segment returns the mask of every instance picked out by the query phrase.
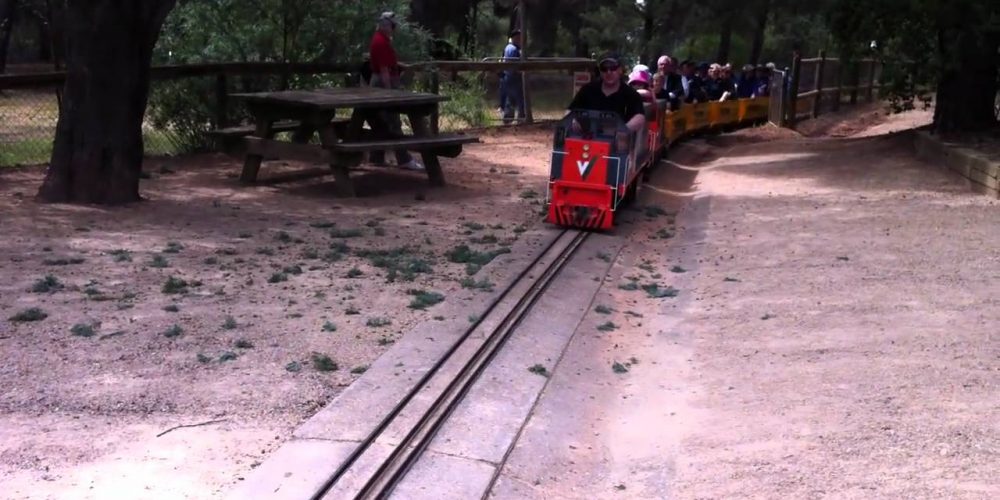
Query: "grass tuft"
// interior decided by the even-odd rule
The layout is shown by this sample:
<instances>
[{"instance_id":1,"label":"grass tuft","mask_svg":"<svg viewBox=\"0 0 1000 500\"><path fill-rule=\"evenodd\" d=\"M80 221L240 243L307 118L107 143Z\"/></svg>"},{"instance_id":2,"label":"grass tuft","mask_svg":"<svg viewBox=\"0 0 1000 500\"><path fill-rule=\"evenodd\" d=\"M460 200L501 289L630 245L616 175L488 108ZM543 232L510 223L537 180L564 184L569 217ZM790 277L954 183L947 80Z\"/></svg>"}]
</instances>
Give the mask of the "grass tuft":
<instances>
[{"instance_id":1,"label":"grass tuft","mask_svg":"<svg viewBox=\"0 0 1000 500\"><path fill-rule=\"evenodd\" d=\"M627 365L617 362L619 361L614 361L612 365L612 371L617 374L623 374L629 372L629 368Z\"/></svg>"},{"instance_id":2,"label":"grass tuft","mask_svg":"<svg viewBox=\"0 0 1000 500\"><path fill-rule=\"evenodd\" d=\"M333 332L337 331L337 326L333 323L329 321L325 321L322 327L322 330L326 332Z\"/></svg>"},{"instance_id":3,"label":"grass tuft","mask_svg":"<svg viewBox=\"0 0 1000 500\"><path fill-rule=\"evenodd\" d=\"M345 315L358 315L360 314L360 310L355 307L357 306L350 305L345 311Z\"/></svg>"},{"instance_id":4,"label":"grass tuft","mask_svg":"<svg viewBox=\"0 0 1000 500\"><path fill-rule=\"evenodd\" d=\"M239 355L231 351L225 351L220 355L218 359L220 363L230 361L236 360Z\"/></svg>"},{"instance_id":5,"label":"grass tuft","mask_svg":"<svg viewBox=\"0 0 1000 500\"><path fill-rule=\"evenodd\" d=\"M371 327L381 327L386 326L391 324L391 320L387 318L383 317L371 317L366 320L366 326Z\"/></svg>"},{"instance_id":6,"label":"grass tuft","mask_svg":"<svg viewBox=\"0 0 1000 500\"><path fill-rule=\"evenodd\" d=\"M131 253L127 250L121 249L112 250L109 254L113 257L114 262L132 262L132 257Z\"/></svg>"},{"instance_id":7,"label":"grass tuft","mask_svg":"<svg viewBox=\"0 0 1000 500\"><path fill-rule=\"evenodd\" d=\"M187 293L189 284L188 282L182 279L176 278L173 276L169 276L167 280L163 285L160 291L165 294L180 294Z\"/></svg>"},{"instance_id":8,"label":"grass tuft","mask_svg":"<svg viewBox=\"0 0 1000 500\"><path fill-rule=\"evenodd\" d=\"M406 292L413 297L408 307L412 309L423 310L444 301L445 297L443 294L435 292L430 292L422 290L411 289Z\"/></svg>"},{"instance_id":9,"label":"grass tuft","mask_svg":"<svg viewBox=\"0 0 1000 500\"><path fill-rule=\"evenodd\" d=\"M172 312L174 313L179 312L179 307L175 304L171 304L166 306L165 307L164 305L163 310L167 312Z\"/></svg>"},{"instance_id":10,"label":"grass tuft","mask_svg":"<svg viewBox=\"0 0 1000 500\"><path fill-rule=\"evenodd\" d=\"M619 284L618 287L619 289L627 291L635 291L639 289L639 284L634 281L628 281L630 282Z\"/></svg>"},{"instance_id":11,"label":"grass tuft","mask_svg":"<svg viewBox=\"0 0 1000 500\"><path fill-rule=\"evenodd\" d=\"M52 293L64 288L63 284L55 277L51 275L46 275L45 277L35 282L30 289L31 292L36 293Z\"/></svg>"},{"instance_id":12,"label":"grass tuft","mask_svg":"<svg viewBox=\"0 0 1000 500\"><path fill-rule=\"evenodd\" d=\"M355 374L361 374L365 373L368 369L368 365L361 365L355 367L351 369L350 373Z\"/></svg>"},{"instance_id":13,"label":"grass tuft","mask_svg":"<svg viewBox=\"0 0 1000 500\"><path fill-rule=\"evenodd\" d=\"M355 228L349 229L341 229L335 228L330 230L329 235L333 238L353 238L362 236L363 232L359 229Z\"/></svg>"},{"instance_id":14,"label":"grass tuft","mask_svg":"<svg viewBox=\"0 0 1000 500\"><path fill-rule=\"evenodd\" d=\"M604 305L599 305L595 307L595 312L599 314L611 314L613 310L610 308Z\"/></svg>"},{"instance_id":15,"label":"grass tuft","mask_svg":"<svg viewBox=\"0 0 1000 500\"><path fill-rule=\"evenodd\" d=\"M353 267L346 273L346 277L351 279L356 278L363 276L363 272L358 268L357 267Z\"/></svg>"},{"instance_id":16,"label":"grass tuft","mask_svg":"<svg viewBox=\"0 0 1000 500\"><path fill-rule=\"evenodd\" d=\"M246 339L237 339L234 343L234 347L240 349L250 349L254 348L254 344L250 341Z\"/></svg>"},{"instance_id":17,"label":"grass tuft","mask_svg":"<svg viewBox=\"0 0 1000 500\"><path fill-rule=\"evenodd\" d=\"M471 277L466 277L461 280L460 283L463 288L485 291L494 291L494 284L485 278L478 281Z\"/></svg>"},{"instance_id":18,"label":"grass tuft","mask_svg":"<svg viewBox=\"0 0 1000 500\"><path fill-rule=\"evenodd\" d=\"M545 366L540 364L536 364L528 368L528 371L535 374L548 378L549 374Z\"/></svg>"},{"instance_id":19,"label":"grass tuft","mask_svg":"<svg viewBox=\"0 0 1000 500\"><path fill-rule=\"evenodd\" d=\"M608 321L603 324L599 325L597 328L599 331L606 332L612 331L617 329L618 327L617 325L610 321Z\"/></svg>"},{"instance_id":20,"label":"grass tuft","mask_svg":"<svg viewBox=\"0 0 1000 500\"><path fill-rule=\"evenodd\" d=\"M163 331L162 333L165 337L169 338L173 338L181 336L184 332L183 328L176 324L175 324Z\"/></svg>"},{"instance_id":21,"label":"grass tuft","mask_svg":"<svg viewBox=\"0 0 1000 500\"><path fill-rule=\"evenodd\" d=\"M483 252L476 251L463 244L449 250L445 255L450 262L457 263L473 264L480 267L487 265L497 256L511 252L510 248L499 248L495 250Z\"/></svg>"},{"instance_id":22,"label":"grass tuft","mask_svg":"<svg viewBox=\"0 0 1000 500\"><path fill-rule=\"evenodd\" d=\"M323 372L329 372L338 370L339 368L338 364L328 355L317 353L312 353L312 364L315 370Z\"/></svg>"},{"instance_id":23,"label":"grass tuft","mask_svg":"<svg viewBox=\"0 0 1000 500\"><path fill-rule=\"evenodd\" d=\"M162 253L168 253L175 254L180 253L180 251L184 249L184 246L177 242L169 241L171 242L167 242L167 246L162 250Z\"/></svg>"},{"instance_id":24,"label":"grass tuft","mask_svg":"<svg viewBox=\"0 0 1000 500\"><path fill-rule=\"evenodd\" d=\"M666 288L662 288L657 284L653 283L651 284L642 285L642 288L650 298L669 298L676 297L679 293L679 291L671 286L667 286Z\"/></svg>"},{"instance_id":25,"label":"grass tuft","mask_svg":"<svg viewBox=\"0 0 1000 500\"><path fill-rule=\"evenodd\" d=\"M198 362L205 364L209 363L215 359L202 353L198 353L196 358Z\"/></svg>"},{"instance_id":26,"label":"grass tuft","mask_svg":"<svg viewBox=\"0 0 1000 500\"><path fill-rule=\"evenodd\" d=\"M301 363L297 361L292 361L285 365L285 370L292 373L297 373L301 371L302 367Z\"/></svg>"},{"instance_id":27,"label":"grass tuft","mask_svg":"<svg viewBox=\"0 0 1000 500\"><path fill-rule=\"evenodd\" d=\"M35 307L26 309L19 312L8 318L12 322L30 322L41 321L47 318L48 314L40 308Z\"/></svg>"},{"instance_id":28,"label":"grass tuft","mask_svg":"<svg viewBox=\"0 0 1000 500\"><path fill-rule=\"evenodd\" d=\"M149 267L158 268L166 268L170 266L169 262L166 258L161 255L154 255L148 265Z\"/></svg>"},{"instance_id":29,"label":"grass tuft","mask_svg":"<svg viewBox=\"0 0 1000 500\"><path fill-rule=\"evenodd\" d=\"M70 330L74 336L87 337L93 337L96 333L94 326L90 324L78 323L73 326Z\"/></svg>"},{"instance_id":30,"label":"grass tuft","mask_svg":"<svg viewBox=\"0 0 1000 500\"><path fill-rule=\"evenodd\" d=\"M670 271L674 273L684 273L688 271L684 268L678 265L673 265L675 266L671 267Z\"/></svg>"},{"instance_id":31,"label":"grass tuft","mask_svg":"<svg viewBox=\"0 0 1000 500\"><path fill-rule=\"evenodd\" d=\"M287 274L281 273L274 273L268 278L267 282L272 284L276 283L285 282L289 280Z\"/></svg>"},{"instance_id":32,"label":"grass tuft","mask_svg":"<svg viewBox=\"0 0 1000 500\"><path fill-rule=\"evenodd\" d=\"M226 316L226 317L221 327L226 330L232 330L237 328L237 323L235 319L231 316Z\"/></svg>"}]
</instances>

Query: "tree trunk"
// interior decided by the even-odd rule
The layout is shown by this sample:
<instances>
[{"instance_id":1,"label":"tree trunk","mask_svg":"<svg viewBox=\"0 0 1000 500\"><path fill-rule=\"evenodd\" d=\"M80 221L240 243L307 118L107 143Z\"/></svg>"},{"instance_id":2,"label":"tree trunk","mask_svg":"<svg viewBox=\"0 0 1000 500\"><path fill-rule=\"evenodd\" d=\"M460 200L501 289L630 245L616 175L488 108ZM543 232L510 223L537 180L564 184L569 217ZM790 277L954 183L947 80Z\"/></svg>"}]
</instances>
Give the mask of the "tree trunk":
<instances>
[{"instance_id":1,"label":"tree trunk","mask_svg":"<svg viewBox=\"0 0 1000 500\"><path fill-rule=\"evenodd\" d=\"M980 131L996 127L998 123L993 110L997 91L998 68L996 63L997 51L1000 46L1000 32L990 32L981 35L955 29L939 33L938 39L942 49L949 48L954 50L941 52L954 55L954 65L946 67L938 84L933 125L935 132L942 133Z\"/></svg>"},{"instance_id":2,"label":"tree trunk","mask_svg":"<svg viewBox=\"0 0 1000 500\"><path fill-rule=\"evenodd\" d=\"M655 54L656 49L653 44L655 22L652 2L646 2L643 14L642 54L642 63L650 64L651 68L655 68L657 55Z\"/></svg>"},{"instance_id":3,"label":"tree trunk","mask_svg":"<svg viewBox=\"0 0 1000 500\"><path fill-rule=\"evenodd\" d=\"M731 44L734 17L730 11L722 14L724 16L720 26L720 41L716 58L717 63L724 64L728 61Z\"/></svg>"},{"instance_id":4,"label":"tree trunk","mask_svg":"<svg viewBox=\"0 0 1000 500\"><path fill-rule=\"evenodd\" d=\"M764 0L759 4L755 16L754 34L751 48L751 52L749 62L752 64L757 65L759 62L764 43L768 17L771 3L770 0Z\"/></svg>"},{"instance_id":5,"label":"tree trunk","mask_svg":"<svg viewBox=\"0 0 1000 500\"><path fill-rule=\"evenodd\" d=\"M65 33L67 75L50 165L38 194L41 201L107 204L121 204L140 200L139 183L143 154L142 123L148 97L152 51L163 23L176 0L95 0L87 2L66 2Z\"/></svg>"},{"instance_id":6,"label":"tree trunk","mask_svg":"<svg viewBox=\"0 0 1000 500\"><path fill-rule=\"evenodd\" d=\"M13 28L15 4L17 0L0 0L0 75L5 72L9 44Z\"/></svg>"}]
</instances>

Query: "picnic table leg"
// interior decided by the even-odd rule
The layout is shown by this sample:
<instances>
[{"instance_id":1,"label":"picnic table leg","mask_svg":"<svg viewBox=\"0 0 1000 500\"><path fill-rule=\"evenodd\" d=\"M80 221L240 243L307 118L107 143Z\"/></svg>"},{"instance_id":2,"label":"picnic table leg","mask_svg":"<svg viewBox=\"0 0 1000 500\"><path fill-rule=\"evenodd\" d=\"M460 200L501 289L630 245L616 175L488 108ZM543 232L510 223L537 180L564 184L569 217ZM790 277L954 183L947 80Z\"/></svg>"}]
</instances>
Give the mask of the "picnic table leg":
<instances>
[{"instance_id":1,"label":"picnic table leg","mask_svg":"<svg viewBox=\"0 0 1000 500\"><path fill-rule=\"evenodd\" d=\"M316 130L316 127L303 121L297 129L293 132L292 139L293 143L303 144L307 143L312 137Z\"/></svg>"},{"instance_id":2,"label":"picnic table leg","mask_svg":"<svg viewBox=\"0 0 1000 500\"><path fill-rule=\"evenodd\" d=\"M349 166L338 163L335 155L331 160L330 166L335 178L336 188L339 196L346 197L354 197L355 193L352 182L349 175ZM333 145L337 143L337 135L334 126L329 123L319 127L319 133L322 145L329 150Z\"/></svg>"},{"instance_id":3,"label":"picnic table leg","mask_svg":"<svg viewBox=\"0 0 1000 500\"><path fill-rule=\"evenodd\" d=\"M245 158L244 165L240 180L244 183L255 183L256 181L263 157L260 155L248 153ZM256 124L256 128L254 136L266 139L272 137L272 130L273 120L269 119L260 119Z\"/></svg>"},{"instance_id":4,"label":"picnic table leg","mask_svg":"<svg viewBox=\"0 0 1000 500\"><path fill-rule=\"evenodd\" d=\"M438 155L432 150L422 151L421 154L430 184L436 186L445 186L445 181L442 168L438 159ZM409 113L408 117L415 136L420 137L427 137L432 135L428 121L428 113Z\"/></svg>"}]
</instances>

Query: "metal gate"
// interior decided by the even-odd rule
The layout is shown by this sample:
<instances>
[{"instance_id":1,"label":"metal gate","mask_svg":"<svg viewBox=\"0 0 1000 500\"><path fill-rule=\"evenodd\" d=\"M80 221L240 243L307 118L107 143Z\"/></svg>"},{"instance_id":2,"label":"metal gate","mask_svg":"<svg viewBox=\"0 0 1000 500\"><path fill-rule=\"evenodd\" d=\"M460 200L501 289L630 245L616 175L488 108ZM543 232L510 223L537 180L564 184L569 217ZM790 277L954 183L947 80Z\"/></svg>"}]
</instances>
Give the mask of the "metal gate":
<instances>
[{"instance_id":1,"label":"metal gate","mask_svg":"<svg viewBox=\"0 0 1000 500\"><path fill-rule=\"evenodd\" d=\"M772 71L769 86L769 106L768 121L773 124L780 127L784 125L785 121L785 112L788 100L786 91L787 87L786 82L787 76L785 71L777 69Z\"/></svg>"}]
</instances>

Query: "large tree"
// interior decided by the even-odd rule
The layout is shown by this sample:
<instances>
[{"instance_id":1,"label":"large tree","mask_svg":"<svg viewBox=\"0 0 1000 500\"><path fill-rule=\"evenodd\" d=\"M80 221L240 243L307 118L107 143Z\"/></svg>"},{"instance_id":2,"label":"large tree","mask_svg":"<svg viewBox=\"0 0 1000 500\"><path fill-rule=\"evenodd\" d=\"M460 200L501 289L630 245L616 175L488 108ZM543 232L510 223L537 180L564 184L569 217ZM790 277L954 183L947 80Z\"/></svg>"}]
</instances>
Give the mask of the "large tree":
<instances>
[{"instance_id":1,"label":"large tree","mask_svg":"<svg viewBox=\"0 0 1000 500\"><path fill-rule=\"evenodd\" d=\"M65 2L65 53L67 74L50 165L38 196L43 201L107 204L120 204L139 200L139 183L143 154L142 124L148 97L152 53L162 25L176 0L83 0Z\"/></svg>"},{"instance_id":2,"label":"large tree","mask_svg":"<svg viewBox=\"0 0 1000 500\"><path fill-rule=\"evenodd\" d=\"M993 107L996 94L1000 60L1000 3L993 0L874 0L858 5L848 0L838 0L831 13L831 23L843 55L850 57L876 55L884 60L887 68L882 83L890 94L910 102L924 85L934 89L935 97L934 129L942 133L984 130L998 126ZM870 44L875 41L874 54Z\"/></svg>"},{"instance_id":3,"label":"large tree","mask_svg":"<svg viewBox=\"0 0 1000 500\"><path fill-rule=\"evenodd\" d=\"M5 73L8 49L13 28L14 15L16 4L16 0L0 0L0 74Z\"/></svg>"}]
</instances>

